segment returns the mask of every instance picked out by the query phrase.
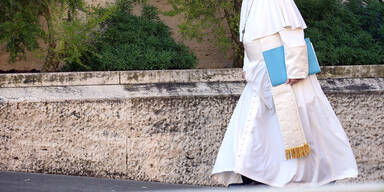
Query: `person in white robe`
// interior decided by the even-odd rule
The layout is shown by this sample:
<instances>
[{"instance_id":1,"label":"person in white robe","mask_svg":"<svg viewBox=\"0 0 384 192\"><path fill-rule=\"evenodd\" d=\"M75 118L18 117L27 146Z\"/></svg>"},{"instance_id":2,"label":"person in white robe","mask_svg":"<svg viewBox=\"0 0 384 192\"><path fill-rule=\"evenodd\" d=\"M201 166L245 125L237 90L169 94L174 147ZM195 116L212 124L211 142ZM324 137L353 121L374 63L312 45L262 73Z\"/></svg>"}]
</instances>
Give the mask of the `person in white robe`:
<instances>
[{"instance_id":1,"label":"person in white robe","mask_svg":"<svg viewBox=\"0 0 384 192\"><path fill-rule=\"evenodd\" d=\"M243 72L247 83L238 101L228 125L212 171L212 176L217 182L227 186L236 183L243 183L244 177L270 186L281 187L293 184L321 185L349 177L356 177L358 173L356 161L347 137L337 117L323 92L315 74L308 76L308 63L306 55L301 46L305 46L304 37L304 31L307 27L293 0L243 0L240 23L240 40L244 43L245 53ZM262 52L276 47L284 45L287 69L288 82L277 89L272 87L269 78ZM303 135L297 135L304 138L310 149L310 153L305 153L301 156L288 158L286 148L287 141L282 140L285 133L280 128L293 125L300 127L303 131ZM280 90L287 90L292 97L278 97ZM291 111L298 114L297 120L291 115Z\"/></svg>"}]
</instances>

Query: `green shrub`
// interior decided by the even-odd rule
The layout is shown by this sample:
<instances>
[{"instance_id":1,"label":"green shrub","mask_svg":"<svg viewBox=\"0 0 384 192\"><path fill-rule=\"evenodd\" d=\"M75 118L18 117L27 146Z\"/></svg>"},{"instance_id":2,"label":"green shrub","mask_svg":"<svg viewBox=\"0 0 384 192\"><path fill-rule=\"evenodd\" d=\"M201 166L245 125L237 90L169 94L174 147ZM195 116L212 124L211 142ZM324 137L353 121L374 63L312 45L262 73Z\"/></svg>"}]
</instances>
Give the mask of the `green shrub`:
<instances>
[{"instance_id":1,"label":"green shrub","mask_svg":"<svg viewBox=\"0 0 384 192\"><path fill-rule=\"evenodd\" d=\"M347 1L343 4L341 0L296 0L296 3L307 23L308 27L305 31L307 37L310 37L315 47L319 61L323 65L343 65L366 64L377 64L384 63L384 4L376 0L351 0Z\"/></svg>"},{"instance_id":2,"label":"green shrub","mask_svg":"<svg viewBox=\"0 0 384 192\"><path fill-rule=\"evenodd\" d=\"M175 42L171 35L169 27L162 23L158 18L157 9L149 6L144 6L142 16L135 16L128 12L120 9L100 26L101 34L97 35L89 45L93 48L82 54L81 60L84 65L80 65L74 62L66 65L63 69L65 71L73 71L94 70L98 71L117 70L148 70L171 69L183 69L194 68L197 62L197 58L185 45Z\"/></svg>"}]
</instances>

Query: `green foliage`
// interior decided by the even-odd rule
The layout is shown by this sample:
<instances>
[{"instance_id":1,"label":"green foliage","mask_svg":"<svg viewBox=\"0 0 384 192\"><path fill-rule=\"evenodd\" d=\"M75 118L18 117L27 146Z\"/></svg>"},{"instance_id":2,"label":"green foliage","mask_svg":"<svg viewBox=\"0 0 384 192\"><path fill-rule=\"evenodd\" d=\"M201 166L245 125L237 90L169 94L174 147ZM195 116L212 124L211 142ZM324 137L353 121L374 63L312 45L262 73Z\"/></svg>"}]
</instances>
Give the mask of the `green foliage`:
<instances>
[{"instance_id":1,"label":"green foliage","mask_svg":"<svg viewBox=\"0 0 384 192\"><path fill-rule=\"evenodd\" d=\"M98 25L106 20L115 10L113 9L92 8L89 10L87 10L84 20L76 19L69 21L65 21L61 24L60 35L57 36L58 44L56 51L59 56L60 60L63 64L75 62L82 66L86 67L86 64L82 63L81 56L83 52L91 51L92 47L88 47L88 42L92 40L93 37L99 35L98 29Z\"/></svg>"},{"instance_id":2,"label":"green foliage","mask_svg":"<svg viewBox=\"0 0 384 192\"><path fill-rule=\"evenodd\" d=\"M10 53L10 58L9 62L13 62L19 59L25 59L25 51L37 51L41 55L45 55L44 64L42 71L56 71L61 63L76 61L81 63L79 58L82 52L88 50L88 47L83 45L89 40L89 34L96 31L97 25L107 18L113 10L98 12L97 8L86 8L83 0L37 0L33 1L27 0L2 0L0 3L0 9L2 13L0 17L0 43L6 43L6 51ZM48 47L45 49L39 46L38 41L43 40ZM78 16L80 12L84 16Z\"/></svg>"},{"instance_id":3,"label":"green foliage","mask_svg":"<svg viewBox=\"0 0 384 192\"><path fill-rule=\"evenodd\" d=\"M170 37L168 28L159 21L157 8L149 6L144 6L141 17L134 17L131 13L133 3L147 1L145 0L117 0L116 5L108 8L86 8L82 0L0 0L0 43L6 44L6 51L10 53L10 62L25 58L25 51L36 51L45 56L43 71L56 71L61 64L68 63L65 69L88 70L161 69L170 68L191 68L196 62L196 58L185 46L174 42ZM351 0L347 1L337 0L295 0L308 25L306 33L313 41L317 54L322 65L339 65L384 63L384 3L374 0ZM243 48L239 38L238 29L241 0L168 0L174 10L163 13L169 15L182 14L186 20L178 27L185 38L203 40L209 34L214 34L216 45L225 52L231 48L234 53L234 66L241 66L243 55ZM43 40L48 47L44 49L38 45L39 40ZM133 37L125 36L127 33ZM130 34L129 30L135 31ZM228 38L228 28L230 33Z\"/></svg>"},{"instance_id":4,"label":"green foliage","mask_svg":"<svg viewBox=\"0 0 384 192\"><path fill-rule=\"evenodd\" d=\"M40 10L43 5L42 1L35 2L26 0L22 1L8 0L0 0L0 43L6 43L6 51L10 52L10 62L14 62L18 59L25 59L25 50L33 50L39 47L37 39L39 38L43 38L47 35L42 29L39 22Z\"/></svg>"},{"instance_id":5,"label":"green foliage","mask_svg":"<svg viewBox=\"0 0 384 192\"><path fill-rule=\"evenodd\" d=\"M70 62L62 69L65 71L102 70L143 70L166 69L182 69L193 68L197 62L197 58L193 54L185 45L176 43L171 36L169 28L158 19L158 11L155 7L145 6L142 11L142 16L135 16L123 9L118 8L116 12L107 19L100 27L102 32L87 44L91 49L83 53L81 57L81 66L79 62Z\"/></svg>"},{"instance_id":6,"label":"green foliage","mask_svg":"<svg viewBox=\"0 0 384 192\"><path fill-rule=\"evenodd\" d=\"M179 30L184 38L193 39L200 41L204 40L209 35L214 35L214 42L224 53L231 49L233 50L234 54L233 61L234 59L234 66L241 66L243 55L243 51L242 44L239 40L239 35L238 30L239 26L241 6L242 0L231 0L227 1L217 0L167 0L172 5L173 9L172 11L166 12L164 14L172 16L172 15L181 14L184 16L184 21L179 26ZM229 28L230 36L227 35Z\"/></svg>"},{"instance_id":7,"label":"green foliage","mask_svg":"<svg viewBox=\"0 0 384 192\"><path fill-rule=\"evenodd\" d=\"M296 3L300 10L308 26L305 32L308 37L310 37L315 47L319 61L323 65L344 65L367 64L375 64L384 63L384 43L383 39L384 19L384 4L376 0L351 0L347 1L343 4L341 0L296 0Z\"/></svg>"},{"instance_id":8,"label":"green foliage","mask_svg":"<svg viewBox=\"0 0 384 192\"><path fill-rule=\"evenodd\" d=\"M313 41L319 60L322 65L338 65L369 64L384 63L384 45L383 41L384 35L384 3L374 0L353 0L345 1L344 5L342 0L295 0L308 26L306 34ZM173 7L172 11L165 13L169 15L183 14L185 21L178 27L185 38L201 40L205 38L208 34L214 34L216 45L225 51L232 47L234 54L234 66L238 67L241 66L243 55L243 49L242 45L238 40L238 27L240 11L242 0L230 0L226 1L218 0L167 0ZM232 36L227 37L226 31L228 25Z\"/></svg>"},{"instance_id":9,"label":"green foliage","mask_svg":"<svg viewBox=\"0 0 384 192\"><path fill-rule=\"evenodd\" d=\"M371 34L373 39L378 42L382 45L384 45L384 5L383 3L376 0L365 0L361 2L362 1L356 0L350 0L346 5L348 9L358 16L362 29L366 31Z\"/></svg>"},{"instance_id":10,"label":"green foliage","mask_svg":"<svg viewBox=\"0 0 384 192\"><path fill-rule=\"evenodd\" d=\"M159 21L160 19L158 15L159 15L159 12L157 8L153 6L144 5L143 9L142 10L142 17L148 20L150 20Z\"/></svg>"},{"instance_id":11,"label":"green foliage","mask_svg":"<svg viewBox=\"0 0 384 192\"><path fill-rule=\"evenodd\" d=\"M123 12L127 13L131 13L132 9L133 9L133 5L138 4L136 3L140 4L144 4L148 1L146 0L115 0L115 6L114 6L108 8L112 8L113 7L119 9L117 10Z\"/></svg>"}]
</instances>

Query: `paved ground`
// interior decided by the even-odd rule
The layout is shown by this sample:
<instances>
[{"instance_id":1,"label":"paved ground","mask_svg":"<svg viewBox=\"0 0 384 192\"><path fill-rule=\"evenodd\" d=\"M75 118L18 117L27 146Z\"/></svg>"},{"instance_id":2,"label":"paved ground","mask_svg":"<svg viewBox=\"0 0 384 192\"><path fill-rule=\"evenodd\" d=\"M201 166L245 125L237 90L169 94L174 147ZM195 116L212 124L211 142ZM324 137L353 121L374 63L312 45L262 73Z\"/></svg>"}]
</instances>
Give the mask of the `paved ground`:
<instances>
[{"instance_id":1,"label":"paved ground","mask_svg":"<svg viewBox=\"0 0 384 192\"><path fill-rule=\"evenodd\" d=\"M203 187L187 185L175 185L159 183L147 182L127 181L107 179L88 177L42 174L26 173L12 172L0 172L0 192L122 192L145 191L149 191L164 190L168 191L184 189L201 189Z\"/></svg>"},{"instance_id":2,"label":"paved ground","mask_svg":"<svg viewBox=\"0 0 384 192\"><path fill-rule=\"evenodd\" d=\"M302 187L301 188L289 187L285 189L262 187L235 187L231 189L225 188L214 188L185 185L177 185L149 182L126 181L88 177L70 176L58 175L42 174L11 172L0 172L0 192L137 192L155 191L168 192L225 192L229 191L246 192L329 192L384 192L384 183L358 184L341 184L324 186L320 188Z\"/></svg>"}]
</instances>

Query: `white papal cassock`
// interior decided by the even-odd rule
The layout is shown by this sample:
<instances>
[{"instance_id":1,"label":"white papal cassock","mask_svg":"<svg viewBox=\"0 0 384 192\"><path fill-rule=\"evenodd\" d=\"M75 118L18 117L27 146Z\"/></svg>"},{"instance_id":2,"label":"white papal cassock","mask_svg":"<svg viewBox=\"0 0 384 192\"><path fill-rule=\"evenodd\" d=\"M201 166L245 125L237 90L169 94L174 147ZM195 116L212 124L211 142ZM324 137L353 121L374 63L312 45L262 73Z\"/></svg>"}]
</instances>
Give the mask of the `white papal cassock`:
<instances>
[{"instance_id":1,"label":"white papal cassock","mask_svg":"<svg viewBox=\"0 0 384 192\"><path fill-rule=\"evenodd\" d=\"M293 0L252 0L244 0L241 13L240 32L242 31L246 21L246 30L243 41L246 52L245 63L243 68L246 73L246 79L247 83L232 115L216 159L212 174L214 179L225 185L242 182L241 175L272 186L281 187L291 184L307 184L320 185L349 177L356 177L358 172L355 159L347 137L329 102L323 92L315 75L310 76L292 86L306 140L312 151L311 155L298 159L286 160L282 137L273 99L271 86L262 53L264 51L282 45L286 48L295 47L303 42L304 35L303 30L306 26ZM295 71L287 76L295 77Z\"/></svg>"}]
</instances>

